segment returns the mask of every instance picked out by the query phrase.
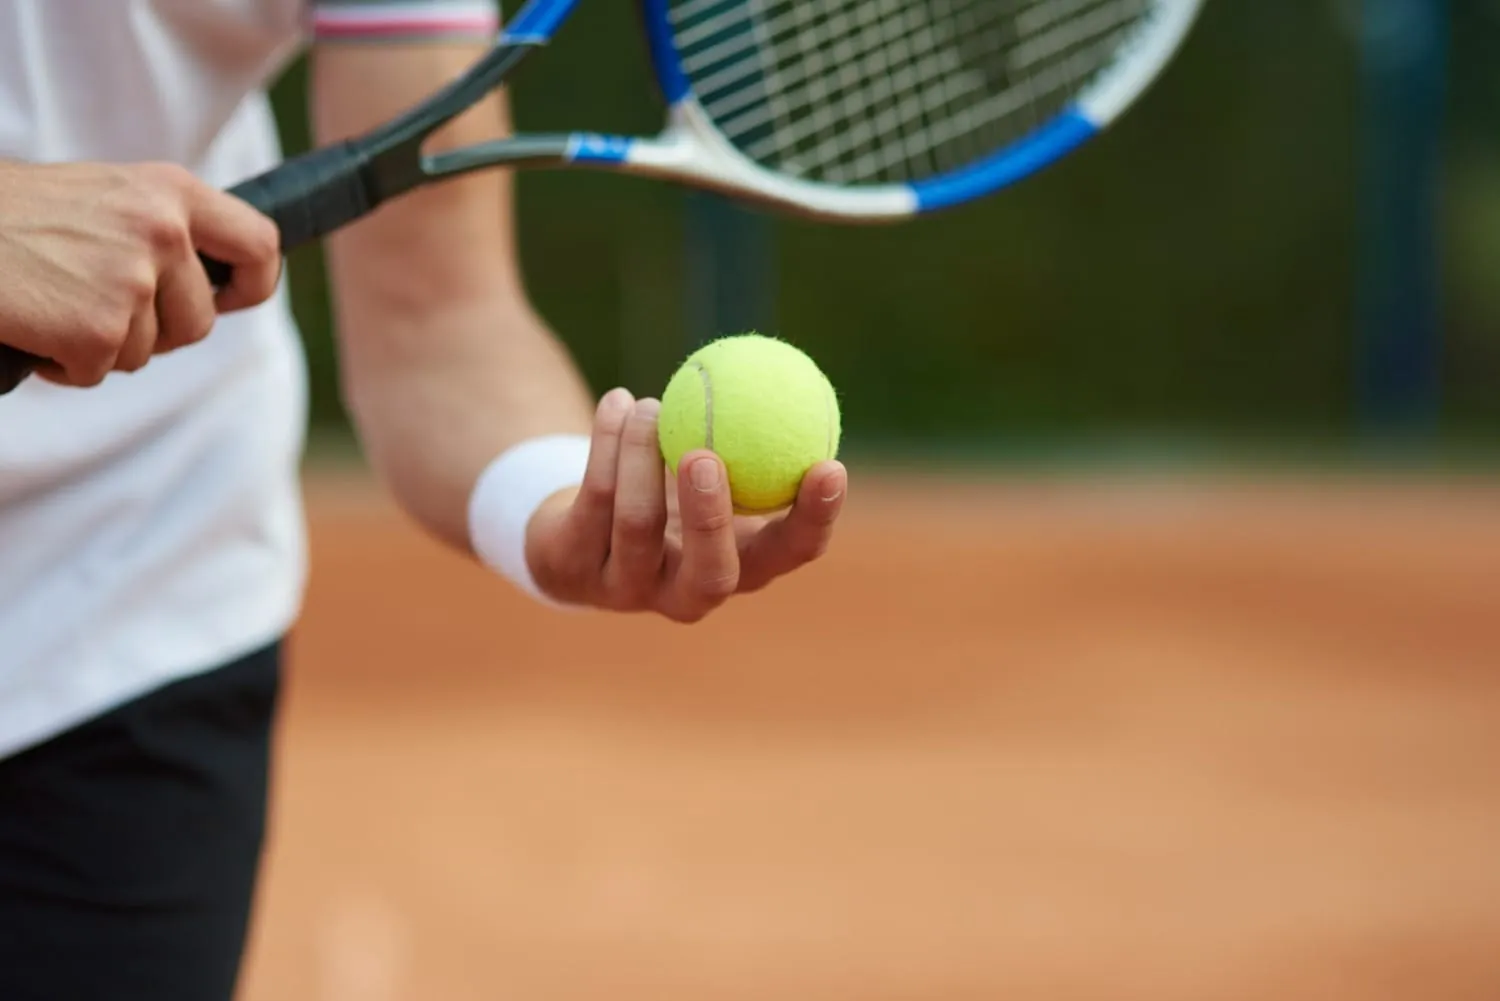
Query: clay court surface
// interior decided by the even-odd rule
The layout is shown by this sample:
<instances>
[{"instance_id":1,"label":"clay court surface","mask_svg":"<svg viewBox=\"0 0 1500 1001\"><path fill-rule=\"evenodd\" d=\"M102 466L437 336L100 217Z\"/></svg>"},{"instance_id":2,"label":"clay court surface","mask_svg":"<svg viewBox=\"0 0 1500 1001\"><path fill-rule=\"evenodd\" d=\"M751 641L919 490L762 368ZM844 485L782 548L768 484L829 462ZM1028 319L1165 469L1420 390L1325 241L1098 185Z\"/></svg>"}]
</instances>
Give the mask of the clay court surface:
<instances>
[{"instance_id":1,"label":"clay court surface","mask_svg":"<svg viewBox=\"0 0 1500 1001\"><path fill-rule=\"evenodd\" d=\"M1054 481L973 482L857 477L845 528L825 563L698 626L541 611L418 535L356 477L320 475L309 480L315 571L288 692L269 866L243 998L253 1001L1490 1001L1500 997L1500 485Z\"/></svg>"}]
</instances>

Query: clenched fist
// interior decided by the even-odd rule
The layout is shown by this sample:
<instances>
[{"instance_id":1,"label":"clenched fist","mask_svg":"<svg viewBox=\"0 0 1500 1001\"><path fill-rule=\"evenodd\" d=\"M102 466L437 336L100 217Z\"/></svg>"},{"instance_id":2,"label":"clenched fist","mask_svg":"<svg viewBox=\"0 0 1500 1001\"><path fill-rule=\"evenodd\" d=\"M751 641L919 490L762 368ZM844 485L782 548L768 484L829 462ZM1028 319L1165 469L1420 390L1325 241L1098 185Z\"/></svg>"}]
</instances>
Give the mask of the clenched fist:
<instances>
[{"instance_id":1,"label":"clenched fist","mask_svg":"<svg viewBox=\"0 0 1500 1001\"><path fill-rule=\"evenodd\" d=\"M95 386L111 371L136 371L155 355L197 342L207 335L218 314L257 305L274 292L282 264L276 225L244 202L207 185L182 168L164 164L117 165L85 163L47 165L0 163L0 342L44 359L36 374L53 382L77 386ZM198 252L233 266L232 284L219 290L210 285Z\"/></svg>"}]
</instances>

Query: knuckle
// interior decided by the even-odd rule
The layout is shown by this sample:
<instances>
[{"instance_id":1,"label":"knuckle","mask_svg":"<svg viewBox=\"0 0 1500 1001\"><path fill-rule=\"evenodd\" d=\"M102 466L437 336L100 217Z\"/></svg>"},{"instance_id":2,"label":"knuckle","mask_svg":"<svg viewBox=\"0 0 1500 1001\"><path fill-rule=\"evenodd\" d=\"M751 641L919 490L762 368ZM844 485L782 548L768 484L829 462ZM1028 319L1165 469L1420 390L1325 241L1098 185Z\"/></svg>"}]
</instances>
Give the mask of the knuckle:
<instances>
[{"instance_id":1,"label":"knuckle","mask_svg":"<svg viewBox=\"0 0 1500 1001\"><path fill-rule=\"evenodd\" d=\"M656 447L658 438L657 423L654 417L635 414L627 420L623 433L623 439L626 444L637 447Z\"/></svg>"},{"instance_id":2,"label":"knuckle","mask_svg":"<svg viewBox=\"0 0 1500 1001\"><path fill-rule=\"evenodd\" d=\"M615 493L613 484L602 477L594 476L586 476L579 488L576 502L593 507L607 507L613 503Z\"/></svg>"},{"instance_id":3,"label":"knuckle","mask_svg":"<svg viewBox=\"0 0 1500 1001\"><path fill-rule=\"evenodd\" d=\"M150 246L160 254L174 256L183 254L190 250L192 246L187 226L179 213L165 206L161 206L146 217L145 224L145 236Z\"/></svg>"},{"instance_id":4,"label":"knuckle","mask_svg":"<svg viewBox=\"0 0 1500 1001\"><path fill-rule=\"evenodd\" d=\"M262 283L268 287L273 287L279 279L280 275L281 240L279 231L275 223L269 218L258 214L256 224L248 228L245 237L246 248L253 260L263 265Z\"/></svg>"},{"instance_id":5,"label":"knuckle","mask_svg":"<svg viewBox=\"0 0 1500 1001\"><path fill-rule=\"evenodd\" d=\"M664 534L667 522L667 516L664 509L659 510L642 507L630 507L618 511L616 517L616 527L621 536L630 540L651 540Z\"/></svg>"},{"instance_id":6,"label":"knuckle","mask_svg":"<svg viewBox=\"0 0 1500 1001\"><path fill-rule=\"evenodd\" d=\"M138 260L121 276L121 284L124 292L134 308L154 300L157 292L157 279L155 269L146 260Z\"/></svg>"},{"instance_id":7,"label":"knuckle","mask_svg":"<svg viewBox=\"0 0 1500 1001\"><path fill-rule=\"evenodd\" d=\"M697 515L693 520L692 530L700 534L713 535L730 530L734 524L734 517L732 512L714 510Z\"/></svg>"},{"instance_id":8,"label":"knuckle","mask_svg":"<svg viewBox=\"0 0 1500 1001\"><path fill-rule=\"evenodd\" d=\"M126 340L128 327L126 323L92 325L79 328L74 335L61 342L56 357L70 385L94 385L101 381L114 365L122 345Z\"/></svg>"},{"instance_id":9,"label":"knuckle","mask_svg":"<svg viewBox=\"0 0 1500 1001\"><path fill-rule=\"evenodd\" d=\"M152 187L176 193L184 191L197 182L194 175L182 165L166 161L157 161L140 165L138 169L140 174Z\"/></svg>"},{"instance_id":10,"label":"knuckle","mask_svg":"<svg viewBox=\"0 0 1500 1001\"><path fill-rule=\"evenodd\" d=\"M177 251L191 246L191 242L185 208L181 194L182 186L170 171L182 169L169 165L153 166L148 170L146 183L130 194L133 200L127 211L140 238L151 248L159 252Z\"/></svg>"},{"instance_id":11,"label":"knuckle","mask_svg":"<svg viewBox=\"0 0 1500 1001\"><path fill-rule=\"evenodd\" d=\"M199 182L191 171L181 165L163 161L140 164L136 171L140 186L150 193L151 201L158 206L174 206L183 200L183 195Z\"/></svg>"},{"instance_id":12,"label":"knuckle","mask_svg":"<svg viewBox=\"0 0 1500 1001\"><path fill-rule=\"evenodd\" d=\"M726 571L708 575L698 581L695 590L700 597L715 603L722 603L737 592L739 584L739 569L732 568Z\"/></svg>"},{"instance_id":13,"label":"knuckle","mask_svg":"<svg viewBox=\"0 0 1500 1001\"><path fill-rule=\"evenodd\" d=\"M107 366L107 361L117 352L128 336L129 318L127 317L116 323L106 323L85 328L74 341L75 350L70 352L82 366L89 367L102 364Z\"/></svg>"}]
</instances>

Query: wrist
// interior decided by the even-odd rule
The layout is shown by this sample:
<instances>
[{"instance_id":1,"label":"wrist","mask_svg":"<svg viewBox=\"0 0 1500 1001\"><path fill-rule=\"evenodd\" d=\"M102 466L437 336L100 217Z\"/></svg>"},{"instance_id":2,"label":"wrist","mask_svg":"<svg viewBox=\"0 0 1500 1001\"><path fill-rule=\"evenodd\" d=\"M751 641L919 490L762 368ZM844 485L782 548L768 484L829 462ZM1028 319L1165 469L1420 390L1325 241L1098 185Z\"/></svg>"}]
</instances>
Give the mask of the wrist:
<instances>
[{"instance_id":1,"label":"wrist","mask_svg":"<svg viewBox=\"0 0 1500 1001\"><path fill-rule=\"evenodd\" d=\"M468 519L471 547L478 560L538 602L554 607L568 607L546 594L536 581L528 556L528 529L539 512L561 493L576 488L582 483L590 446L589 436L578 434L554 434L527 439L503 451L480 474L469 498Z\"/></svg>"}]
</instances>

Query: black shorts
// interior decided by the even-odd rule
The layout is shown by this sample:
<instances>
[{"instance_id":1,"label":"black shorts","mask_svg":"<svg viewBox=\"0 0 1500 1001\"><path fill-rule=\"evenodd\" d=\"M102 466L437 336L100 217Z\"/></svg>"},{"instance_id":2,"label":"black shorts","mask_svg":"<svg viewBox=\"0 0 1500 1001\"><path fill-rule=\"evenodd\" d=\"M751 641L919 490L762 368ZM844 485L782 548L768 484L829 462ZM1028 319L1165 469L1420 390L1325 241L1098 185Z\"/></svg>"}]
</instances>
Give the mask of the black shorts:
<instances>
[{"instance_id":1,"label":"black shorts","mask_svg":"<svg viewBox=\"0 0 1500 1001\"><path fill-rule=\"evenodd\" d=\"M75 729L0 762L0 1000L24 1001L229 1001L235 992L264 838L271 734L279 684L279 644L221 668L171 684Z\"/></svg>"}]
</instances>

